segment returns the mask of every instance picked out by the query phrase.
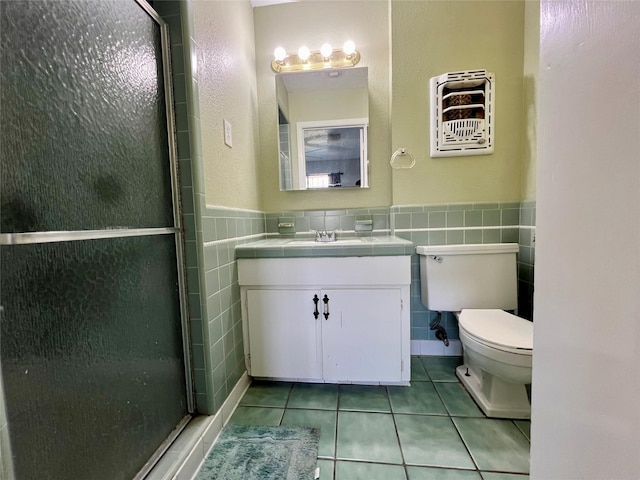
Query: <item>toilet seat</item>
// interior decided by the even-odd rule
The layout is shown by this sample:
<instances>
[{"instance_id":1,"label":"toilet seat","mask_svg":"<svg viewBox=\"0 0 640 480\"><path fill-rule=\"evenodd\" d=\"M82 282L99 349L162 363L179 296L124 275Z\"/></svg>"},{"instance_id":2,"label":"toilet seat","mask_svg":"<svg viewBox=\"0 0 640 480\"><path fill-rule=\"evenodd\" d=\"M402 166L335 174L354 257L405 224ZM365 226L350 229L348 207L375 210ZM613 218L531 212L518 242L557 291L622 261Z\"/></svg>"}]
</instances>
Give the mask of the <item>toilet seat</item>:
<instances>
[{"instance_id":1,"label":"toilet seat","mask_svg":"<svg viewBox=\"0 0 640 480\"><path fill-rule=\"evenodd\" d=\"M504 311L496 309L463 309L458 316L459 327L472 339L488 347L503 351L521 355L531 356L533 347L533 326L532 322Z\"/></svg>"}]
</instances>

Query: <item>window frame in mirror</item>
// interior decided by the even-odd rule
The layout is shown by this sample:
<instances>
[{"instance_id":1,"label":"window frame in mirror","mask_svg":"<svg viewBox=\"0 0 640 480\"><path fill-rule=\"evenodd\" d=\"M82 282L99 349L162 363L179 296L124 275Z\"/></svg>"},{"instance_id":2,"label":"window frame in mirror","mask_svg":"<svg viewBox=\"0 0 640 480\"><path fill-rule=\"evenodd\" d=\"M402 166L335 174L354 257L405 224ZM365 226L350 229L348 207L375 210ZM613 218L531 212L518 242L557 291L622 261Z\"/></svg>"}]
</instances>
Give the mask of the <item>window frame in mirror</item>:
<instances>
[{"instance_id":1,"label":"window frame in mirror","mask_svg":"<svg viewBox=\"0 0 640 480\"><path fill-rule=\"evenodd\" d=\"M305 185L305 189L338 188L368 188L368 155L367 140L368 118L356 118L354 119L345 119L303 122L297 122L298 158L299 185ZM337 172L316 172L310 175L307 174L311 160L307 160L307 146L305 133L311 131L336 130L342 129L357 129L359 133L357 160L359 169L358 180L359 184L344 185L340 177L343 173L339 167ZM326 185L310 185L310 176L323 175L327 177ZM333 162L352 162L356 157L334 159Z\"/></svg>"}]
</instances>

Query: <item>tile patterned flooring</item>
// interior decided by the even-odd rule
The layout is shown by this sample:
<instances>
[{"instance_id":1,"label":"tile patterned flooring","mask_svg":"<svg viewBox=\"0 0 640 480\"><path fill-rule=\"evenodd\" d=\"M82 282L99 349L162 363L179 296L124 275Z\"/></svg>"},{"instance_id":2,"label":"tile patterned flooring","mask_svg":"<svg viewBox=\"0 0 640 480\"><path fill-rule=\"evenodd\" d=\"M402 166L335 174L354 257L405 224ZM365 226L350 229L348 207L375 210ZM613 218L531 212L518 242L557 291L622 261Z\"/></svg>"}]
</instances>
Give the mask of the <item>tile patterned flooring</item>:
<instances>
[{"instance_id":1,"label":"tile patterned flooring","mask_svg":"<svg viewBox=\"0 0 640 480\"><path fill-rule=\"evenodd\" d=\"M493 419L486 418L456 378L454 370L462 361L457 357L412 357L412 379L410 387L288 383L255 381L247 391L229 423L320 427L321 431L318 462L322 480L524 480L529 478L529 442L530 422Z\"/></svg>"}]
</instances>

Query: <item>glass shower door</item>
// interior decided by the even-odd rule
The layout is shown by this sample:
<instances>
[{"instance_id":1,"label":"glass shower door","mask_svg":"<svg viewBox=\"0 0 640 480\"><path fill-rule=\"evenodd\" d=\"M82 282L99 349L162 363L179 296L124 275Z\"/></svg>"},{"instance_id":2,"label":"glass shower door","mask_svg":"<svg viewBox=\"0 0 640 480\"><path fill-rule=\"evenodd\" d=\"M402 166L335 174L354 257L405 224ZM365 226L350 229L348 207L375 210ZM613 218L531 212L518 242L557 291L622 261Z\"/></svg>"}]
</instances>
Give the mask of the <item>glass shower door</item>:
<instances>
[{"instance_id":1,"label":"glass shower door","mask_svg":"<svg viewBox=\"0 0 640 480\"><path fill-rule=\"evenodd\" d=\"M132 0L74 1L66 0L1 2L0 117L1 180L0 287L0 358L13 469L16 479L102 480L131 479L140 472L168 436L188 419L190 401L183 308L180 218L174 197L176 178L173 154L171 102L162 78L168 71L166 26L145 3Z\"/></svg>"}]
</instances>

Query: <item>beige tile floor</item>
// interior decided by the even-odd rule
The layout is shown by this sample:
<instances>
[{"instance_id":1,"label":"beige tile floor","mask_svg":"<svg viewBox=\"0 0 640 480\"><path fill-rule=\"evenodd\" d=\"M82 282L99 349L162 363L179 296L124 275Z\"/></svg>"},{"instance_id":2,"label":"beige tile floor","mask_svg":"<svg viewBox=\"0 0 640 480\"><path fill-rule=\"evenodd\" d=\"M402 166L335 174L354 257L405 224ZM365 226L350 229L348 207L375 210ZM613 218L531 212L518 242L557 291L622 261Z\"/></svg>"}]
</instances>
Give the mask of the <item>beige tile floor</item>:
<instances>
[{"instance_id":1,"label":"beige tile floor","mask_svg":"<svg viewBox=\"0 0 640 480\"><path fill-rule=\"evenodd\" d=\"M318 461L321 471L321 480L523 480L528 479L530 422L486 418L455 377L454 369L462 360L457 357L412 357L412 379L410 387L396 387L266 382L254 382L244 396L231 419L231 423L320 427L321 432Z\"/></svg>"}]
</instances>

